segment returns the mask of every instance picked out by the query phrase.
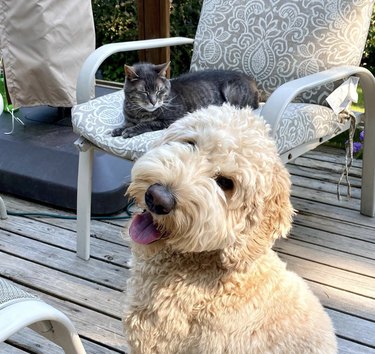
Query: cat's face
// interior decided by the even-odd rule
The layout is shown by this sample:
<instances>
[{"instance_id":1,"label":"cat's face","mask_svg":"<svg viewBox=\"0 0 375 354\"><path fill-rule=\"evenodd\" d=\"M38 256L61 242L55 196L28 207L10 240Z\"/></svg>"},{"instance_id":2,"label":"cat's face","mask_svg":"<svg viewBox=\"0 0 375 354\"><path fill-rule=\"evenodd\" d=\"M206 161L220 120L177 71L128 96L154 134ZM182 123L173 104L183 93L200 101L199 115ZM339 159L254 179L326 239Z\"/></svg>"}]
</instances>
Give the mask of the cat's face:
<instances>
[{"instance_id":1,"label":"cat's face","mask_svg":"<svg viewBox=\"0 0 375 354\"><path fill-rule=\"evenodd\" d=\"M140 64L137 64L131 67L125 65L125 72L126 76L125 87L125 92L126 100L149 112L152 112L163 106L170 93L170 81L165 77L169 64L156 65L145 63Z\"/></svg>"}]
</instances>

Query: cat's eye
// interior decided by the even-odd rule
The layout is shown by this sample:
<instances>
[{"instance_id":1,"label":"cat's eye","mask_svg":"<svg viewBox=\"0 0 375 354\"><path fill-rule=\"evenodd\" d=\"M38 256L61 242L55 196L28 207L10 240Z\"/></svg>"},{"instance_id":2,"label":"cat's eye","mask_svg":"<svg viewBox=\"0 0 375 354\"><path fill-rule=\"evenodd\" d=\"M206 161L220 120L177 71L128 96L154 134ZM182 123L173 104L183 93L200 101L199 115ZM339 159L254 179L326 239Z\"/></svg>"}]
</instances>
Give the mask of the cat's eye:
<instances>
[{"instance_id":1,"label":"cat's eye","mask_svg":"<svg viewBox=\"0 0 375 354\"><path fill-rule=\"evenodd\" d=\"M219 187L224 191L229 191L233 190L234 186L234 184L232 180L226 177L222 176L217 176L215 180Z\"/></svg>"}]
</instances>

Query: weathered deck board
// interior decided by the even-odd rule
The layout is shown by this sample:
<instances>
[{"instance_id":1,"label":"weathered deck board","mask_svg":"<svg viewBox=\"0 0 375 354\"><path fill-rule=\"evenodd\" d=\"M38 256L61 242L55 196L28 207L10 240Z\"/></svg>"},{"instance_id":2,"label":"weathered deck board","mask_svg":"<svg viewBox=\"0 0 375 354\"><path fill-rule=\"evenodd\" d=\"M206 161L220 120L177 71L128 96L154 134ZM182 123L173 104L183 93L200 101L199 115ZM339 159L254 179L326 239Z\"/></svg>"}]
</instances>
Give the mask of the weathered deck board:
<instances>
[{"instance_id":1,"label":"weathered deck board","mask_svg":"<svg viewBox=\"0 0 375 354\"><path fill-rule=\"evenodd\" d=\"M338 344L340 352L340 354L375 354L375 349L368 347L363 346L355 342L350 341L342 338L338 338Z\"/></svg>"},{"instance_id":2,"label":"weathered deck board","mask_svg":"<svg viewBox=\"0 0 375 354\"><path fill-rule=\"evenodd\" d=\"M25 354L26 352L13 346L6 343L0 343L0 353L15 354Z\"/></svg>"},{"instance_id":3,"label":"weathered deck board","mask_svg":"<svg viewBox=\"0 0 375 354\"><path fill-rule=\"evenodd\" d=\"M349 354L375 354L375 219L362 216L359 211L361 161L355 161L351 170L352 198L343 197L339 202L336 195L337 183L344 165L344 156L342 152L324 147L306 154L288 166L293 182L292 203L298 211L289 239L277 241L274 248L287 263L288 268L303 276L326 308L334 323L338 337L340 353ZM70 317L80 334L87 352L94 354L126 353L126 345L122 331L121 318L121 309L126 299L126 281L129 272L128 265L130 254L129 243L121 234L127 220L92 221L91 258L87 263L75 257L76 238L75 234L76 224L74 220L49 218L8 216L8 220L0 222L0 276L12 280L22 288L38 295L47 302L60 309ZM0 354L46 353L50 354L61 353L59 348L42 339L30 330L26 329L11 337L6 343L0 343ZM9 210L20 212L44 212L70 215L74 214L5 195L4 199ZM345 182L342 184L342 193L346 192Z\"/></svg>"},{"instance_id":4,"label":"weathered deck board","mask_svg":"<svg viewBox=\"0 0 375 354\"><path fill-rule=\"evenodd\" d=\"M370 286L374 285L374 292L375 290L375 279L371 279L375 273L375 261L370 259L365 258L346 253L344 258L342 252L337 251L329 248L319 246L309 243L299 241L294 239L290 239L285 242L283 241L276 243L275 249L280 253L293 257L297 257L305 260L327 265L331 267L357 274L360 276L367 276L370 280L366 279L366 281Z\"/></svg>"},{"instance_id":5,"label":"weathered deck board","mask_svg":"<svg viewBox=\"0 0 375 354\"><path fill-rule=\"evenodd\" d=\"M16 353L15 351L14 354L28 353L45 354L49 353L54 354L64 354L63 350L56 345L46 340L29 329L25 328L14 335L6 342L10 344L2 351L2 348L0 344L0 353L5 354L9 354L14 352L8 352L7 350L14 348L23 349ZM106 348L93 342L89 341L82 337L82 333L81 335L82 341L87 353L103 354L122 353L120 350L115 352L111 349Z\"/></svg>"},{"instance_id":6,"label":"weathered deck board","mask_svg":"<svg viewBox=\"0 0 375 354\"><path fill-rule=\"evenodd\" d=\"M43 289L48 283L48 293L52 294L57 297L66 299L83 306L94 309L100 304L100 311L111 316L119 316L121 308L122 292L111 289L110 286L114 283L109 283L107 287L99 285L95 282L90 282L79 277L73 276L64 272L64 268L60 271L35 263L6 254L2 254L1 263L3 272L11 279L15 279L22 273L22 279L19 279L19 283L32 288L43 291ZM102 297L106 301L99 301Z\"/></svg>"},{"instance_id":7,"label":"weathered deck board","mask_svg":"<svg viewBox=\"0 0 375 354\"><path fill-rule=\"evenodd\" d=\"M373 323L364 319L354 317L350 315L329 309L326 310L332 319L335 327L337 335L346 339L350 340L354 340L362 343L368 346L375 347L375 340L374 331L367 330L373 325Z\"/></svg>"}]
</instances>

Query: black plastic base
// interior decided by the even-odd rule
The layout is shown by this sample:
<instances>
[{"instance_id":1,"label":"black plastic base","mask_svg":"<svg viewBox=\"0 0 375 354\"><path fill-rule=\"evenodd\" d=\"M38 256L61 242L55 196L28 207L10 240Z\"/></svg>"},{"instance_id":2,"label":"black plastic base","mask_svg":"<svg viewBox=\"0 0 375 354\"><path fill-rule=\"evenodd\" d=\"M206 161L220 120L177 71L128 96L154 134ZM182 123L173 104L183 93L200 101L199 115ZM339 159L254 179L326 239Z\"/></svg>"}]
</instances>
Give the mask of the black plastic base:
<instances>
[{"instance_id":1,"label":"black plastic base","mask_svg":"<svg viewBox=\"0 0 375 354\"><path fill-rule=\"evenodd\" d=\"M25 127L16 123L15 131L10 136L3 133L11 130L11 115L4 113L0 118L0 192L8 193L25 199L29 199L62 208L76 210L77 177L78 171L78 151L73 143L78 137L72 130L69 117L64 118L64 110L50 107L23 108L14 113L25 122ZM130 173L133 163L102 152L95 152L94 157L92 205L92 214L102 215L115 213L126 207L127 201L124 195L130 180Z\"/></svg>"}]
</instances>

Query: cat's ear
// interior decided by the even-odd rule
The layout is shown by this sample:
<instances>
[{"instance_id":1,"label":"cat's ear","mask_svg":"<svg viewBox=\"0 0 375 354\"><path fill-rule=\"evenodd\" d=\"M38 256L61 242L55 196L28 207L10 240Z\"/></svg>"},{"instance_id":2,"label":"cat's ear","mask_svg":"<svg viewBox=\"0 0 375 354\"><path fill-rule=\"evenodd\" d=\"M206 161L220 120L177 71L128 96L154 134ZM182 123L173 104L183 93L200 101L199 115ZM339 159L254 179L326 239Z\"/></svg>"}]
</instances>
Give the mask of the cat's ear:
<instances>
[{"instance_id":1,"label":"cat's ear","mask_svg":"<svg viewBox=\"0 0 375 354\"><path fill-rule=\"evenodd\" d=\"M166 77L166 74L168 69L170 65L170 61L168 62L163 64L157 65L155 65L156 70L158 71L158 75L161 77Z\"/></svg>"},{"instance_id":2,"label":"cat's ear","mask_svg":"<svg viewBox=\"0 0 375 354\"><path fill-rule=\"evenodd\" d=\"M127 79L129 79L131 81L137 80L139 77L136 73L134 69L134 67L129 66L125 64L124 67L125 74Z\"/></svg>"}]
</instances>

